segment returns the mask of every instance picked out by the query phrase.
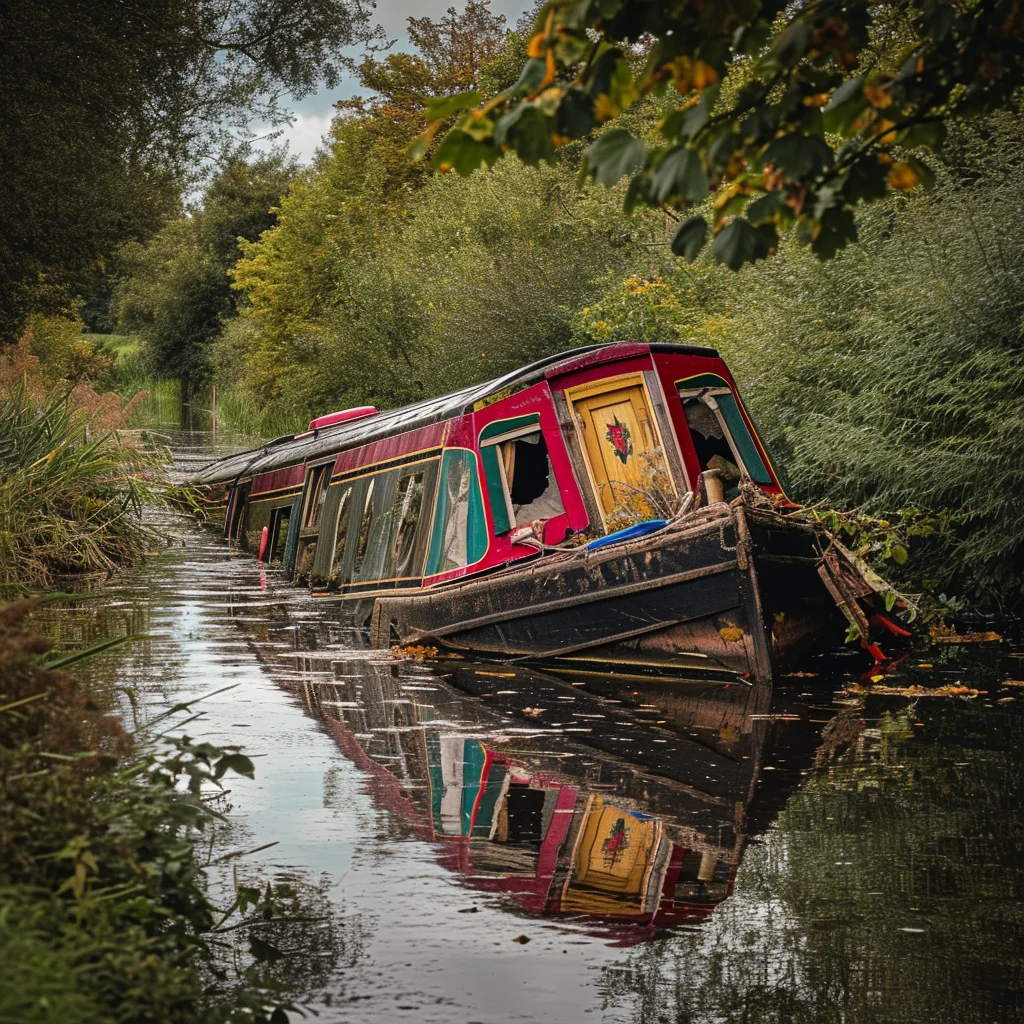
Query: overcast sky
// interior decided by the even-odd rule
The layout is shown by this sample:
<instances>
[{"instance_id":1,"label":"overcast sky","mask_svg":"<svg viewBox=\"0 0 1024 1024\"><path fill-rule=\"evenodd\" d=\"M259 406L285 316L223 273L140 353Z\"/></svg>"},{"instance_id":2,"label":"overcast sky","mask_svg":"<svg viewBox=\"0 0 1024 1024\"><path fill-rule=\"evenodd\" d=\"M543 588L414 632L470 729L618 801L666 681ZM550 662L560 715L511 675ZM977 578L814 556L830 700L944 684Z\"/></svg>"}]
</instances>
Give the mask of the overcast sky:
<instances>
[{"instance_id":1,"label":"overcast sky","mask_svg":"<svg viewBox=\"0 0 1024 1024\"><path fill-rule=\"evenodd\" d=\"M309 161L329 126L333 112L333 104L337 101L357 94L361 91L354 80L345 80L334 90L324 89L292 105L296 118L291 128L286 130L278 141L287 140L291 153L305 161ZM389 40L395 40L393 51L408 48L407 20L410 16L438 18L450 7L464 8L464 0L377 0L374 22L382 25ZM491 0L491 10L506 16L509 27L513 27L520 16L531 4L526 0ZM352 54L358 57L358 48Z\"/></svg>"}]
</instances>

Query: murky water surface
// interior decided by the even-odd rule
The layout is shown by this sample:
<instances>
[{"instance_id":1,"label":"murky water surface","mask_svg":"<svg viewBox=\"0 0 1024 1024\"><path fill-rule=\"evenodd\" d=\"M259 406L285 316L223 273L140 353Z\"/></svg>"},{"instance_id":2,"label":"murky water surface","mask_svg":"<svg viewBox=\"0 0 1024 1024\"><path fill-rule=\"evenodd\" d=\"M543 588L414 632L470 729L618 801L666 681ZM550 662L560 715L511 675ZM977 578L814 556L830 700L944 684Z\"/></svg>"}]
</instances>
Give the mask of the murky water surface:
<instances>
[{"instance_id":1,"label":"murky water surface","mask_svg":"<svg viewBox=\"0 0 1024 1024\"><path fill-rule=\"evenodd\" d=\"M774 689L564 676L455 661L437 669L368 651L364 634L338 622L329 608L182 518L161 517L172 544L114 583L99 600L63 613L59 625L69 646L128 631L148 638L96 660L89 671L132 692L124 711L145 720L177 703L204 697L188 734L222 744L242 743L256 758L256 780L232 779L230 826L217 841L227 849L264 848L241 861L240 871L307 886L319 915L304 931L295 979L320 1021L513 1022L995 1022L1024 1020L1024 857L1022 716L1024 688L1002 685L1024 675L1024 660L1008 643L918 650L898 671L900 684L962 681L985 691L975 700L872 698L865 707L838 693L860 664L855 657L829 659L815 676L789 677ZM173 433L179 470L241 445L238 438Z\"/></svg>"}]
</instances>

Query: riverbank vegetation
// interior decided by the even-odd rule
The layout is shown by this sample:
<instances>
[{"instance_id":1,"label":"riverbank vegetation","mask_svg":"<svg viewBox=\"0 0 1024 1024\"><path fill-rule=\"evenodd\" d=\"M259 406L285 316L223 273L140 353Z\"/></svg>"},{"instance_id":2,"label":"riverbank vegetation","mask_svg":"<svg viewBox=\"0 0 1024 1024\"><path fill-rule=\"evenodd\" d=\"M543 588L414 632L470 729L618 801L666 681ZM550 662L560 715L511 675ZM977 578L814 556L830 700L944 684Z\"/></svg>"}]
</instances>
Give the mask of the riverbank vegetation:
<instances>
[{"instance_id":1,"label":"riverbank vegetation","mask_svg":"<svg viewBox=\"0 0 1024 1024\"><path fill-rule=\"evenodd\" d=\"M290 887L230 886L222 907L211 898L209 880L211 835L220 814L215 795L230 772L252 777L252 762L236 748L219 748L185 738L158 740L153 727L130 733L112 708L63 667L75 657L57 655L27 624L36 599L0 606L0 901L0 1019L25 1024L150 1022L154 1024L287 1021L282 971L264 965L284 955L275 943L282 918L298 914L302 897Z\"/></svg>"},{"instance_id":2,"label":"riverbank vegetation","mask_svg":"<svg viewBox=\"0 0 1024 1024\"><path fill-rule=\"evenodd\" d=\"M27 335L20 344L0 357L0 595L10 596L28 589L72 587L91 577L108 575L119 566L132 563L157 541L142 520L143 504L153 496L148 479L158 464L158 456L125 428L143 395L124 401L114 392L98 393L87 379L47 378L55 366L32 354L33 338ZM78 356L82 361L103 363L104 357L93 349Z\"/></svg>"}]
</instances>

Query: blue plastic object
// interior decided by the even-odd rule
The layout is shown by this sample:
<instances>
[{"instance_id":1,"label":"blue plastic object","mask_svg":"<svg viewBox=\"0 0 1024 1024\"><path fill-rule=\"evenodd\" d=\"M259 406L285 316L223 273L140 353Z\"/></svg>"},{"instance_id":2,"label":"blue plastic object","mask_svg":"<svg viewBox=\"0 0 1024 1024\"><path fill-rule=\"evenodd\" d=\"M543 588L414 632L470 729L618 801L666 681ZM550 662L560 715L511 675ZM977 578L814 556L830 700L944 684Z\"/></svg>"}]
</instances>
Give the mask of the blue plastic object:
<instances>
[{"instance_id":1,"label":"blue plastic object","mask_svg":"<svg viewBox=\"0 0 1024 1024\"><path fill-rule=\"evenodd\" d=\"M594 550L617 543L637 538L657 531L664 527L667 521L662 519L656 519L635 524L631 526L590 542L586 546L586 550Z\"/></svg>"}]
</instances>

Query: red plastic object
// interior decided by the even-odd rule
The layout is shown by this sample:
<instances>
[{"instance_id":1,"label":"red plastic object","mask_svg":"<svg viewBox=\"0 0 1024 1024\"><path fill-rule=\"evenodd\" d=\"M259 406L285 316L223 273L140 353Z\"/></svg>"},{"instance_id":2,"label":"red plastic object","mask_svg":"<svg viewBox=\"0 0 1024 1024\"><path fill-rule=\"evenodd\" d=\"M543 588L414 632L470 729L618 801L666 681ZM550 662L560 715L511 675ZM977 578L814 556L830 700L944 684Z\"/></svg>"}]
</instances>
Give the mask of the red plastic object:
<instances>
[{"instance_id":1,"label":"red plastic object","mask_svg":"<svg viewBox=\"0 0 1024 1024\"><path fill-rule=\"evenodd\" d=\"M875 613L870 617L869 622L884 629L897 636L906 638L912 636L911 632L899 626L886 616L880 613Z\"/></svg>"},{"instance_id":2,"label":"red plastic object","mask_svg":"<svg viewBox=\"0 0 1024 1024\"><path fill-rule=\"evenodd\" d=\"M265 526L262 530L259 549L258 558L259 561L263 561L267 549L269 537L269 529Z\"/></svg>"},{"instance_id":3,"label":"red plastic object","mask_svg":"<svg viewBox=\"0 0 1024 1024\"><path fill-rule=\"evenodd\" d=\"M364 406L336 412L319 417L310 421L309 426L310 430L363 418L377 414L379 410L373 406Z\"/></svg>"}]
</instances>

